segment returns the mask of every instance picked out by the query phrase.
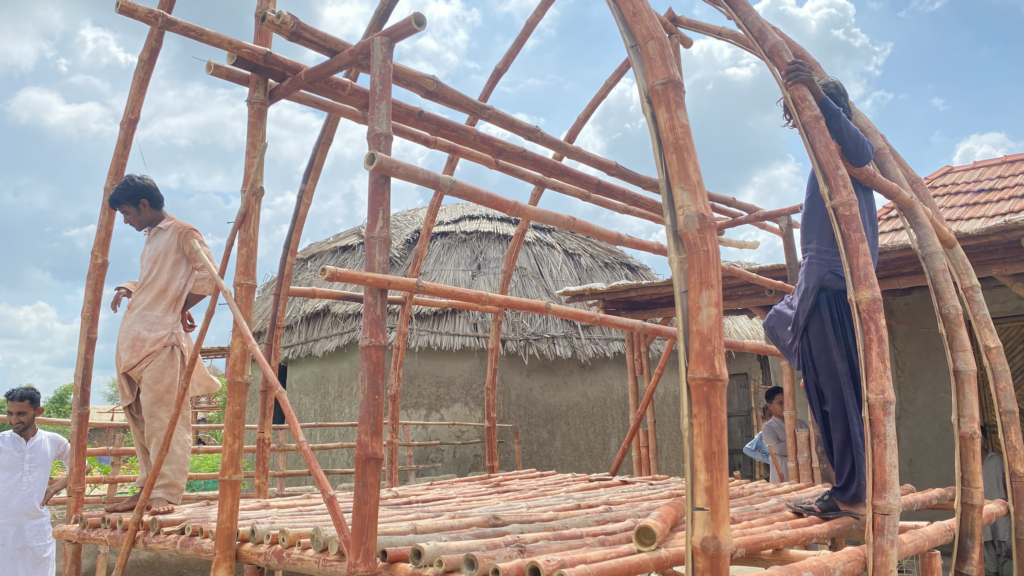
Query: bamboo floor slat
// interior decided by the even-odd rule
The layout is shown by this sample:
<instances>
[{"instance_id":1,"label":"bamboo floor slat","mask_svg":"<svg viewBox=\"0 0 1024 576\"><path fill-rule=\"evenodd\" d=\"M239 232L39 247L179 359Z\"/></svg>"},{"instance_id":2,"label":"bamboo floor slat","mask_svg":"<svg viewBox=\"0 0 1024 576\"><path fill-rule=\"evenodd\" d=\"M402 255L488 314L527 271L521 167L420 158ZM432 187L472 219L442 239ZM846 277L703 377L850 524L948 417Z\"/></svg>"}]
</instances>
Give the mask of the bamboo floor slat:
<instances>
[{"instance_id":1,"label":"bamboo floor slat","mask_svg":"<svg viewBox=\"0 0 1024 576\"><path fill-rule=\"evenodd\" d=\"M668 528L656 550L640 553L633 542L633 531L674 499L687 495L683 480L666 476L618 477L523 470L381 490L378 530L379 573L412 576L441 576L446 573L485 576L631 576L681 565L685 529L682 521ZM785 566L821 561L833 553L785 549L839 537L863 536L863 523L850 519L830 521L800 517L787 510L786 503L816 497L827 485L729 481L730 520L734 542L733 563L738 565ZM243 500L239 506L238 525L229 527L236 534L238 562L315 576L343 575L347 568L345 556L336 554L337 538L325 506L314 494L286 498ZM213 558L218 505L214 500L179 506L171 515L144 518L136 549L208 559ZM118 546L124 541L129 514L87 513L54 530L56 539L95 545ZM918 491L907 485L902 490L904 511L942 508L954 499L954 488ZM951 531L940 529L938 523L902 522L901 534L925 529L932 541ZM352 493L337 494L342 512L351 515ZM1007 512L1001 502L991 503L988 521Z\"/></svg>"}]
</instances>

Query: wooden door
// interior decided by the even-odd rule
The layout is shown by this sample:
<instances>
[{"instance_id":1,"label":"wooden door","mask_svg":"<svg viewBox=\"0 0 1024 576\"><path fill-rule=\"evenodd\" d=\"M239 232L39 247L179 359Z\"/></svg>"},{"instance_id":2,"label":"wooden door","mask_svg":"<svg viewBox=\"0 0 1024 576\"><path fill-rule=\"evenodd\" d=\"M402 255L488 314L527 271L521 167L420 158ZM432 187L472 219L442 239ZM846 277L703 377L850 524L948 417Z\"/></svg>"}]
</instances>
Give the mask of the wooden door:
<instances>
[{"instance_id":1,"label":"wooden door","mask_svg":"<svg viewBox=\"0 0 1024 576\"><path fill-rule=\"evenodd\" d=\"M749 380L747 374L730 375L727 394L728 436L730 474L738 470L743 478L752 479L754 475L754 460L743 453L743 448L754 436L751 407Z\"/></svg>"}]
</instances>

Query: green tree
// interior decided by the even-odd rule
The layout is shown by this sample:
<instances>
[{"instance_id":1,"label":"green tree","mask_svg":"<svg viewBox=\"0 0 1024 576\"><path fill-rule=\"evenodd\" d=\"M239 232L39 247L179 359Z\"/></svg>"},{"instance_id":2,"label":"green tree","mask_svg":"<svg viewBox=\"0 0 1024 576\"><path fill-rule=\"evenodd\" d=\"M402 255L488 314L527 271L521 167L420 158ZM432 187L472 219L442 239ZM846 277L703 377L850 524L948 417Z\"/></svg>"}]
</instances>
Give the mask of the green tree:
<instances>
[{"instance_id":1,"label":"green tree","mask_svg":"<svg viewBox=\"0 0 1024 576\"><path fill-rule=\"evenodd\" d=\"M45 409L44 416L49 418L70 419L72 412L73 382L59 387L49 396L43 399L42 404Z\"/></svg>"},{"instance_id":2,"label":"green tree","mask_svg":"<svg viewBox=\"0 0 1024 576\"><path fill-rule=\"evenodd\" d=\"M107 404L119 404L120 400L119 393L118 380L116 376L111 376L104 385L102 391L102 397Z\"/></svg>"}]
</instances>

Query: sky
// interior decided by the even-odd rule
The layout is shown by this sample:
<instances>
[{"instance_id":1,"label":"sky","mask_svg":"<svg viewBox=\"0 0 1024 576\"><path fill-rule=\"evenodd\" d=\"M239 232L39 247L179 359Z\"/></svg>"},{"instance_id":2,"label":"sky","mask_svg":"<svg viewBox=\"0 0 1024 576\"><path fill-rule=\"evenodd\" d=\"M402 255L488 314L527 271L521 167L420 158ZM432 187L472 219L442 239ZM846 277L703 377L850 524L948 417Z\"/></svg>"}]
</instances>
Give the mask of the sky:
<instances>
[{"instance_id":1,"label":"sky","mask_svg":"<svg viewBox=\"0 0 1024 576\"><path fill-rule=\"evenodd\" d=\"M0 21L0 324L0 390L31 382L45 393L73 380L85 280L105 178L134 67L148 27L113 13L111 0L37 0L15 4ZM808 48L917 170L926 176L939 168L1024 151L1024 113L1021 109L1024 0L763 0L754 6L770 21ZM168 33L151 85L127 171L151 175L163 190L171 214L198 227L218 257L238 205L246 127L246 90L204 75L205 60L224 61L225 53ZM768 208L800 203L810 165L797 133L781 127L777 88L764 65L736 48L695 35L695 45L682 53L688 112L706 187ZM560 138L608 75L625 57L622 41L604 1L558 0L492 96L492 104ZM397 46L396 61L435 75L465 93L475 96L537 2L533 0L401 0L392 21L418 10L427 16L427 30ZM324 114L284 101L271 108L258 266L259 282L273 278L302 172ZM365 128L342 122L316 193L301 245L361 224L366 216ZM632 76L626 75L576 142L586 149L645 174L655 174L649 136ZM105 306L117 284L135 278L144 237L119 220L114 230L94 369L94 403L101 384L114 374L114 350L120 317ZM377 0L278 0L278 8L352 42L360 36ZM179 1L174 15L216 31L251 41L254 0ZM547 192L540 205L640 237L664 241L664 228ZM463 161L455 177L518 200L527 200L531 186ZM763 241L760 251L723 250L724 260L781 261L781 243L755 228L730 230L730 237ZM725 26L730 23L703 2L652 0L652 6ZM445 156L396 139L393 157L440 172ZM392 203L394 211L426 205L432 191L395 182ZM323 58L275 37L274 50L312 66ZM222 306L207 340L208 345L227 344L231 318ZM465 117L396 88L398 98L461 122ZM661 276L669 275L665 258L633 253ZM483 122L483 131L523 144L521 139Z\"/></svg>"}]
</instances>

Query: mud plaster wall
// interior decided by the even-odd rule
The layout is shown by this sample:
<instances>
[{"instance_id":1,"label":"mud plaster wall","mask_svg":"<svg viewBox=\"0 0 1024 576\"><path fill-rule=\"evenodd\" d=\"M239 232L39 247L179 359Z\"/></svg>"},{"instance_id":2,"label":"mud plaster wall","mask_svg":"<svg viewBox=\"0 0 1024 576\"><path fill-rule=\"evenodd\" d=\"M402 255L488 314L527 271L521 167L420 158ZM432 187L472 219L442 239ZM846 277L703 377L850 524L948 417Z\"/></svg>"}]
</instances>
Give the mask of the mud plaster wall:
<instances>
[{"instance_id":1,"label":"mud plaster wall","mask_svg":"<svg viewBox=\"0 0 1024 576\"><path fill-rule=\"evenodd\" d=\"M527 363L518 357L502 357L498 374L498 423L517 424L521 432L523 468L588 473L607 471L628 429L629 419L624 357L620 356L584 364L577 361L532 359ZM486 352L408 351L406 359L401 409L403 421L483 422L483 388L487 363ZM358 349L353 345L320 358L308 358L290 362L287 381L289 396L300 422L355 422L358 414ZM660 474L683 475L677 359L672 357L655 395ZM437 468L418 471L417 476L456 474L462 476L484 472L484 445L413 448L415 464L442 464ZM410 427L412 441L445 440L461 441L483 439L482 427L418 427ZM761 367L755 355L729 354L730 374L747 373L753 386L761 387ZM355 428L331 429L307 429L310 443L355 442ZM316 452L322 467L332 469L353 468L353 449ZM501 470L515 469L511 430L502 428L498 431ZM248 405L248 423L256 423L259 371L255 367ZM288 454L288 469L302 469L306 467L297 453ZM308 478L289 479L288 486L312 485ZM330 476L333 484L351 482L351 476ZM631 459L628 455L620 473L632 474ZM254 444L256 434L249 432L246 444ZM399 455L400 464L405 466L405 448ZM659 358L652 356L652 371ZM275 454L270 468L277 467Z\"/></svg>"}]
</instances>

